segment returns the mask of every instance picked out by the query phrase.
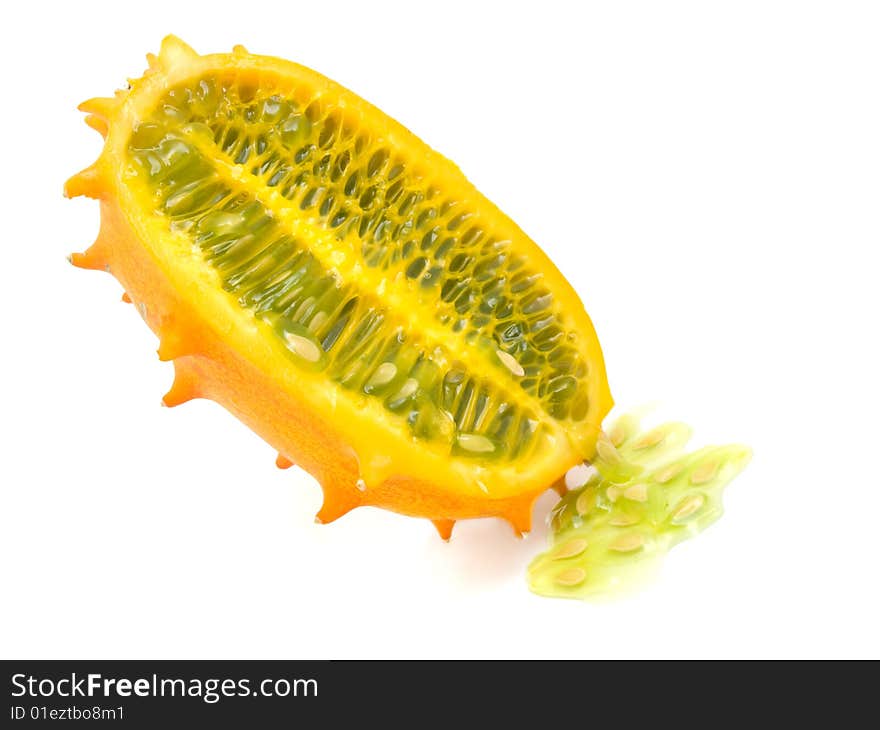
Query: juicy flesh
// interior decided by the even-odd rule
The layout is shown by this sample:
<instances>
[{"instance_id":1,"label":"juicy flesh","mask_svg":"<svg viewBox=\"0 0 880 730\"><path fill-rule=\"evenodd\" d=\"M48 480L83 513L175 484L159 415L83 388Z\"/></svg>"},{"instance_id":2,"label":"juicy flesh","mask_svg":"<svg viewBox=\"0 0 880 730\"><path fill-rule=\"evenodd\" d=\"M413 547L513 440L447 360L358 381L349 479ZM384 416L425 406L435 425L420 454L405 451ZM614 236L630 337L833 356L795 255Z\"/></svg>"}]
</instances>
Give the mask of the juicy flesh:
<instances>
[{"instance_id":1,"label":"juicy flesh","mask_svg":"<svg viewBox=\"0 0 880 730\"><path fill-rule=\"evenodd\" d=\"M476 459L524 459L540 444L540 431L582 421L591 415L588 381L591 367L578 333L567 326L535 263L516 253L513 243L494 231L490 217L472 202L447 195L420 160L404 159L389 140L374 137L345 111L306 89L291 88L265 74L257 86L231 72L198 78L168 91L151 116L135 124L128 144L127 182L150 191L155 214L165 219L169 228L188 237L240 307L270 325L289 353L291 366L324 372L352 397L378 399L414 437L441 444L456 455Z\"/></svg>"},{"instance_id":2,"label":"juicy flesh","mask_svg":"<svg viewBox=\"0 0 880 730\"><path fill-rule=\"evenodd\" d=\"M586 483L567 493L554 510L551 521L551 549L537 557L528 568L531 590L543 595L573 598L604 599L637 589L658 571L665 554L678 543L693 537L720 518L723 512L722 497L724 488L748 464L751 451L742 445L710 446L688 453L684 451L691 430L682 423L667 423L644 431L636 413L620 417L598 441L593 471L586 476Z\"/></svg>"}]
</instances>

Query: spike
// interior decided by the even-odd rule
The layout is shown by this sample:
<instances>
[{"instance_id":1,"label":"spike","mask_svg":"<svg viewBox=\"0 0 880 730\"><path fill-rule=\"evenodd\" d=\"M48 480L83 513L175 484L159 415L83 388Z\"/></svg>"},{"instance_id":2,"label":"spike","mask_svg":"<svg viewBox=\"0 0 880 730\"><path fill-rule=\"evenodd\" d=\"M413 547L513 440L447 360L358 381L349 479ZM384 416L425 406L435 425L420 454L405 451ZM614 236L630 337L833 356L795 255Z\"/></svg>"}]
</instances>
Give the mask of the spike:
<instances>
[{"instance_id":1,"label":"spike","mask_svg":"<svg viewBox=\"0 0 880 730\"><path fill-rule=\"evenodd\" d=\"M158 59L156 55L152 53L146 53L146 61L147 59L149 69L154 71L159 68L159 63Z\"/></svg>"},{"instance_id":2,"label":"spike","mask_svg":"<svg viewBox=\"0 0 880 730\"><path fill-rule=\"evenodd\" d=\"M132 300L128 294L127 292L123 292L122 296L121 297L121 301L125 303L132 304Z\"/></svg>"},{"instance_id":3,"label":"spike","mask_svg":"<svg viewBox=\"0 0 880 730\"><path fill-rule=\"evenodd\" d=\"M88 126L101 134L101 136L106 138L109 130L109 125L105 119L96 115L90 115L92 114L86 116L85 121Z\"/></svg>"},{"instance_id":4,"label":"spike","mask_svg":"<svg viewBox=\"0 0 880 730\"><path fill-rule=\"evenodd\" d=\"M239 56L243 55L247 55L248 53L247 49L241 44L238 44L233 47L233 54Z\"/></svg>"},{"instance_id":5,"label":"spike","mask_svg":"<svg viewBox=\"0 0 880 730\"><path fill-rule=\"evenodd\" d=\"M510 523L515 533L518 537L522 537L531 530L531 524L532 500L512 504L505 514L501 515Z\"/></svg>"},{"instance_id":6,"label":"spike","mask_svg":"<svg viewBox=\"0 0 880 730\"><path fill-rule=\"evenodd\" d=\"M116 97L94 97L83 102L78 106L78 110L101 118L109 122L115 117L121 104L120 98Z\"/></svg>"},{"instance_id":7,"label":"spike","mask_svg":"<svg viewBox=\"0 0 880 730\"><path fill-rule=\"evenodd\" d=\"M79 268L93 270L110 272L110 260L108 247L102 234L100 232L98 237L94 243L83 253L74 253L68 256L68 261L74 266Z\"/></svg>"},{"instance_id":8,"label":"spike","mask_svg":"<svg viewBox=\"0 0 880 730\"><path fill-rule=\"evenodd\" d=\"M103 193L100 175L96 166L92 165L69 178L64 185L64 195L68 198L74 198L79 196L83 196L94 199L98 199L102 197Z\"/></svg>"},{"instance_id":9,"label":"spike","mask_svg":"<svg viewBox=\"0 0 880 730\"><path fill-rule=\"evenodd\" d=\"M94 250L94 246L81 253L73 253L68 256L68 261L75 267L84 269L102 271L109 271L109 265L104 257Z\"/></svg>"},{"instance_id":10,"label":"spike","mask_svg":"<svg viewBox=\"0 0 880 730\"><path fill-rule=\"evenodd\" d=\"M193 353L186 351L190 348L185 347L185 341L173 330L166 330L160 336L160 344L157 350L159 360L164 362L171 361L175 359Z\"/></svg>"},{"instance_id":11,"label":"spike","mask_svg":"<svg viewBox=\"0 0 880 730\"><path fill-rule=\"evenodd\" d=\"M453 528L455 524L455 520L447 519L434 519L436 520L431 520L441 539L448 542L450 539Z\"/></svg>"},{"instance_id":12,"label":"spike","mask_svg":"<svg viewBox=\"0 0 880 730\"><path fill-rule=\"evenodd\" d=\"M162 399L162 404L167 407L175 407L200 396L197 389L197 379L194 373L190 369L186 368L175 362L175 374L173 383L170 389Z\"/></svg>"},{"instance_id":13,"label":"spike","mask_svg":"<svg viewBox=\"0 0 880 730\"><path fill-rule=\"evenodd\" d=\"M324 498L322 506L316 516L316 522L320 524L328 524L343 516L361 504L352 489L348 489L336 487L331 481L322 485Z\"/></svg>"},{"instance_id":14,"label":"spike","mask_svg":"<svg viewBox=\"0 0 880 730\"><path fill-rule=\"evenodd\" d=\"M284 470L294 466L294 462L290 460L286 457L283 454L279 453L276 459L276 466L280 469Z\"/></svg>"},{"instance_id":15,"label":"spike","mask_svg":"<svg viewBox=\"0 0 880 730\"><path fill-rule=\"evenodd\" d=\"M195 59L198 55L192 48L177 37L173 35L168 35L162 41L157 61L159 65L162 69L167 70L176 65Z\"/></svg>"},{"instance_id":16,"label":"spike","mask_svg":"<svg viewBox=\"0 0 880 730\"><path fill-rule=\"evenodd\" d=\"M160 334L160 344L157 351L160 361L171 361L183 356L199 354L199 335L193 328L183 325L175 319L169 319L162 323Z\"/></svg>"}]
</instances>

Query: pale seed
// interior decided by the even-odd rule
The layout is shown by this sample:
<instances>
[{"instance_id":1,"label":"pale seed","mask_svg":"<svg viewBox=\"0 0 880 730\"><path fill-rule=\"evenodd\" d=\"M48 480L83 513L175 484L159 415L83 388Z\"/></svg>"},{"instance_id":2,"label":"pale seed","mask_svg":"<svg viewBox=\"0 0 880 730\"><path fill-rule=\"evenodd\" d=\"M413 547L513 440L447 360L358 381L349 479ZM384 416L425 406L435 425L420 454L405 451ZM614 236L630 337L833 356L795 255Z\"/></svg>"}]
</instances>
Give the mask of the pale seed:
<instances>
[{"instance_id":1,"label":"pale seed","mask_svg":"<svg viewBox=\"0 0 880 730\"><path fill-rule=\"evenodd\" d=\"M323 324L327 321L328 317L327 312L321 311L316 313L308 325L308 329L313 333L318 331Z\"/></svg>"},{"instance_id":2,"label":"pale seed","mask_svg":"<svg viewBox=\"0 0 880 730\"><path fill-rule=\"evenodd\" d=\"M309 296L301 303L295 312L292 318L295 320L300 320L307 310L314 304L315 300L315 296Z\"/></svg>"},{"instance_id":3,"label":"pale seed","mask_svg":"<svg viewBox=\"0 0 880 730\"><path fill-rule=\"evenodd\" d=\"M209 229L218 234L223 234L242 225L246 220L241 214L224 212L217 211L206 216L198 226L203 229Z\"/></svg>"},{"instance_id":4,"label":"pale seed","mask_svg":"<svg viewBox=\"0 0 880 730\"><path fill-rule=\"evenodd\" d=\"M596 444L596 451L599 457L606 462L613 465L620 463L621 458L613 444L609 441L600 437Z\"/></svg>"},{"instance_id":5,"label":"pale seed","mask_svg":"<svg viewBox=\"0 0 880 730\"><path fill-rule=\"evenodd\" d=\"M625 489L623 495L628 499L639 502L645 502L648 497L648 487L644 484L635 484Z\"/></svg>"},{"instance_id":6,"label":"pale seed","mask_svg":"<svg viewBox=\"0 0 880 730\"><path fill-rule=\"evenodd\" d=\"M307 338L293 333L286 333L285 338L289 347L293 352L309 362L316 362L320 359L321 351L317 345Z\"/></svg>"},{"instance_id":7,"label":"pale seed","mask_svg":"<svg viewBox=\"0 0 880 730\"><path fill-rule=\"evenodd\" d=\"M632 552L643 547L644 539L641 534L633 533L621 535L610 545L610 549L619 552Z\"/></svg>"},{"instance_id":8,"label":"pale seed","mask_svg":"<svg viewBox=\"0 0 880 730\"><path fill-rule=\"evenodd\" d=\"M366 385L373 388L386 385L393 380L397 373L397 366L389 362L383 362L378 366Z\"/></svg>"},{"instance_id":9,"label":"pale seed","mask_svg":"<svg viewBox=\"0 0 880 730\"><path fill-rule=\"evenodd\" d=\"M695 485L704 484L712 480L716 476L719 466L717 459L710 459L696 467L691 474L690 479L691 483Z\"/></svg>"},{"instance_id":10,"label":"pale seed","mask_svg":"<svg viewBox=\"0 0 880 730\"><path fill-rule=\"evenodd\" d=\"M666 433L662 428L657 428L644 434L635 441L633 445L633 449L640 450L656 446L666 438Z\"/></svg>"},{"instance_id":11,"label":"pale seed","mask_svg":"<svg viewBox=\"0 0 880 730\"><path fill-rule=\"evenodd\" d=\"M654 476L654 480L658 483L662 484L666 484L678 475L681 471L681 466L677 464L673 464L665 467Z\"/></svg>"},{"instance_id":12,"label":"pale seed","mask_svg":"<svg viewBox=\"0 0 880 730\"><path fill-rule=\"evenodd\" d=\"M419 384L417 380L413 378L408 378L394 397L395 400L407 398L416 392Z\"/></svg>"},{"instance_id":13,"label":"pale seed","mask_svg":"<svg viewBox=\"0 0 880 730\"><path fill-rule=\"evenodd\" d=\"M686 498L681 502L672 515L672 521L676 523L683 522L690 518L702 507L705 501L704 495L696 494Z\"/></svg>"},{"instance_id":14,"label":"pale seed","mask_svg":"<svg viewBox=\"0 0 880 730\"><path fill-rule=\"evenodd\" d=\"M553 558L556 560L562 560L574 557L583 553L588 544L586 539L578 538L569 541L558 548L554 551Z\"/></svg>"},{"instance_id":15,"label":"pale seed","mask_svg":"<svg viewBox=\"0 0 880 730\"><path fill-rule=\"evenodd\" d=\"M591 512L595 504L595 493L593 489L588 489L576 499L575 506L576 510L579 516L583 516Z\"/></svg>"},{"instance_id":16,"label":"pale seed","mask_svg":"<svg viewBox=\"0 0 880 730\"><path fill-rule=\"evenodd\" d=\"M496 350L496 354L501 363L511 371L515 375L519 377L523 376L525 372L523 368L515 358L509 354L499 349L500 350Z\"/></svg>"},{"instance_id":17,"label":"pale seed","mask_svg":"<svg viewBox=\"0 0 880 730\"><path fill-rule=\"evenodd\" d=\"M478 434L468 433L460 433L457 438L458 443L461 448L474 453L492 453L495 449L494 444L486 437Z\"/></svg>"},{"instance_id":18,"label":"pale seed","mask_svg":"<svg viewBox=\"0 0 880 730\"><path fill-rule=\"evenodd\" d=\"M558 573L555 579L557 584L568 587L575 586L583 582L586 578L586 572L580 568L571 568Z\"/></svg>"},{"instance_id":19,"label":"pale seed","mask_svg":"<svg viewBox=\"0 0 880 730\"><path fill-rule=\"evenodd\" d=\"M612 444L616 447L620 447L626 439L628 434L626 428L618 422L610 429L608 436Z\"/></svg>"}]
</instances>

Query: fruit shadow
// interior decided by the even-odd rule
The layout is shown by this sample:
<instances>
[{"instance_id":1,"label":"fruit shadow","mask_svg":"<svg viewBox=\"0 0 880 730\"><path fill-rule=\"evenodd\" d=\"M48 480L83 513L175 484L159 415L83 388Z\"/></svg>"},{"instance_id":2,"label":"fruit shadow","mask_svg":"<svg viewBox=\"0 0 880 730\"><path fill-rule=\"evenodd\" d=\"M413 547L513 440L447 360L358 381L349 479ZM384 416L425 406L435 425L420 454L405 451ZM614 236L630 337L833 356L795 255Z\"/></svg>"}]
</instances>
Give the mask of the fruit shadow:
<instances>
[{"instance_id":1,"label":"fruit shadow","mask_svg":"<svg viewBox=\"0 0 880 730\"><path fill-rule=\"evenodd\" d=\"M539 497L533 508L531 532L521 538L517 536L509 523L500 519L481 519L460 521L455 525L451 539L445 543L435 535L425 544L425 558L436 578L470 592L495 589L499 584L514 578L522 579L531 560L546 549L548 533L547 517L551 509L559 501L559 496L551 490Z\"/></svg>"}]
</instances>

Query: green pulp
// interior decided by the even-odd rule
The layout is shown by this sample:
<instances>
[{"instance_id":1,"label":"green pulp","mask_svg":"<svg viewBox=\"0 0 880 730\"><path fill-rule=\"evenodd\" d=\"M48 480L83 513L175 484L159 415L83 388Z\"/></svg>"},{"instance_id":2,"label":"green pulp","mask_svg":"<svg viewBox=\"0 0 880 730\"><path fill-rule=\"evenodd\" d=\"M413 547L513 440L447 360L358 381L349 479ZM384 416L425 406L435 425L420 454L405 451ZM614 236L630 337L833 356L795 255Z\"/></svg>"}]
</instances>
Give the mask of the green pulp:
<instances>
[{"instance_id":1,"label":"green pulp","mask_svg":"<svg viewBox=\"0 0 880 730\"><path fill-rule=\"evenodd\" d=\"M169 91L154 116L135 125L129 141L129 180L152 190L155 209L171 230L188 236L240 306L271 326L296 367L321 372L358 397L380 401L416 439L442 444L453 455L482 460L527 459L538 444L543 410L551 419L584 418L590 403L578 382L587 372L553 310L551 294L539 285L540 276L508 254L508 243L494 239L459 202L442 199L441 191L423 189L406 164L365 132L342 128L339 113L316 102L303 109L293 100L268 91L241 88L234 79L207 78ZM391 304L354 277L346 279L316 256L306 243L267 204L278 193L281 207L317 235L356 241L367 267L388 270L388 280L411 280L415 303L440 318L443 336L432 340L412 326L410 309ZM453 340L461 341L487 364L480 373L453 358L446 344ZM533 396L534 410L509 395L519 388ZM253 185L243 186L220 172L223 166Z\"/></svg>"},{"instance_id":2,"label":"green pulp","mask_svg":"<svg viewBox=\"0 0 880 730\"><path fill-rule=\"evenodd\" d=\"M532 561L527 573L530 587L537 594L556 597L591 599L620 595L641 585L659 569L664 555L677 544L698 534L722 515L722 490L749 462L751 451L742 445L710 446L688 453L683 452L691 430L682 423L669 423L644 431L636 415L622 416L599 440L593 470L585 484L567 493L551 514L551 547Z\"/></svg>"}]
</instances>

